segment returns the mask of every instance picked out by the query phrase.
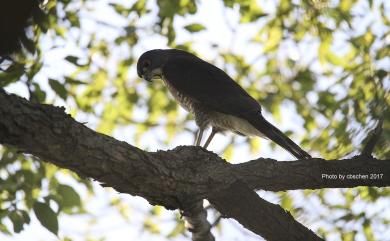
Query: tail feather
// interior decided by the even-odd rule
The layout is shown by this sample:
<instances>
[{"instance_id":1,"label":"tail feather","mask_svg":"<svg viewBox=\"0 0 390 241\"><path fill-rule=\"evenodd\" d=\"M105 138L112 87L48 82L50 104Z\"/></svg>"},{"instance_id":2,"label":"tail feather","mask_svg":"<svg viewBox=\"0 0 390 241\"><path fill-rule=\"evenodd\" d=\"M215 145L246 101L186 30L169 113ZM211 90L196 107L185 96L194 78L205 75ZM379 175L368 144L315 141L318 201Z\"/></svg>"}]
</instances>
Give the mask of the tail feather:
<instances>
[{"instance_id":1,"label":"tail feather","mask_svg":"<svg viewBox=\"0 0 390 241\"><path fill-rule=\"evenodd\" d=\"M294 156L299 159L308 159L312 157L309 154L303 150L281 131L270 123L262 116L257 115L256 118L249 118L251 119L250 123L259 131L268 138L270 139L282 147L289 152Z\"/></svg>"}]
</instances>

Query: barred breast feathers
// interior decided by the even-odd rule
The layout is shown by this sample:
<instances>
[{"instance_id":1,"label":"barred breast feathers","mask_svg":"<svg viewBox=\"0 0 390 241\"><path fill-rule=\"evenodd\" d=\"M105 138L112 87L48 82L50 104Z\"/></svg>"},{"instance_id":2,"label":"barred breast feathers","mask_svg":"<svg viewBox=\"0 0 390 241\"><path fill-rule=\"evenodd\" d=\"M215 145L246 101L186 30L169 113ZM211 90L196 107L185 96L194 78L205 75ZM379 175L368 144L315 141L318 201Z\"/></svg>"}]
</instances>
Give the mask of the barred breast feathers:
<instances>
[{"instance_id":1,"label":"barred breast feathers","mask_svg":"<svg viewBox=\"0 0 390 241\"><path fill-rule=\"evenodd\" d=\"M194 101L189 97L182 93L181 93L174 88L164 77L163 75L162 78L162 79L164 83L167 87L170 92L173 96L179 103L184 109L192 113L194 113L193 103Z\"/></svg>"},{"instance_id":2,"label":"barred breast feathers","mask_svg":"<svg viewBox=\"0 0 390 241\"><path fill-rule=\"evenodd\" d=\"M229 130L235 132L241 133L247 136L264 136L247 121L241 118L227 114L222 113L211 110L202 105L198 103L190 97L178 91L162 76L163 81L172 95L179 103L183 108L192 113L195 117L196 124L201 127L204 128L210 125L216 127L222 131L225 130Z\"/></svg>"}]
</instances>

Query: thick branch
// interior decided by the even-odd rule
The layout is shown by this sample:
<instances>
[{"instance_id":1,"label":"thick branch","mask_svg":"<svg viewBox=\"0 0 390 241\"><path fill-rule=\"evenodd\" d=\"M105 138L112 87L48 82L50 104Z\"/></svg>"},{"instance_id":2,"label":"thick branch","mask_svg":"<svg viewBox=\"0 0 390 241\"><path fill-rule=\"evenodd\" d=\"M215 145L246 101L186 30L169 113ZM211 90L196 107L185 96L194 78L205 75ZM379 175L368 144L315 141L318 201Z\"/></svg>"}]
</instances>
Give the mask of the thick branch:
<instances>
[{"instance_id":1,"label":"thick branch","mask_svg":"<svg viewBox=\"0 0 390 241\"><path fill-rule=\"evenodd\" d=\"M300 189L340 188L344 188L362 186L368 186L381 187L390 186L390 160L378 160L371 156L362 155L349 159L327 161L322 159L316 159L280 162L270 159L259 159L240 164L234 165L235 174L239 176L241 180L247 183L250 188L274 191L280 191Z\"/></svg>"},{"instance_id":2,"label":"thick branch","mask_svg":"<svg viewBox=\"0 0 390 241\"><path fill-rule=\"evenodd\" d=\"M262 199L253 191L240 181L235 181L228 189L213 193L208 200L226 217L232 217L242 224L243 226L256 233L261 233L262 237L269 241L276 241L285 240L294 241L311 240L315 241L322 240L311 231L296 221L291 215L291 214L283 209L278 205L272 204ZM274 230L276 226L278 230Z\"/></svg>"},{"instance_id":3,"label":"thick branch","mask_svg":"<svg viewBox=\"0 0 390 241\"><path fill-rule=\"evenodd\" d=\"M248 164L230 165L215 154L198 147L178 147L173 150L148 153L126 143L118 141L111 137L97 133L75 121L60 108L48 105L34 104L14 95L8 95L0 88L0 143L11 145L59 166L70 169L81 175L93 178L123 193L142 196L152 204L159 204L171 209L187 210L191 205L204 199L208 199L224 214L237 220L250 230L271 240L278 240L281 231L292 237L305 237L305 241L319 239L303 226L294 220L278 206L267 202L258 197L251 189L260 187L270 190L281 190L302 188L331 187L328 183L341 187L329 181L310 175L319 164L317 172L344 170L347 161L351 163L355 159L329 162L322 160L317 161L277 162L273 160L250 162ZM355 171L380 170L387 174L389 169L389 162L373 160L363 168L361 164L355 167ZM390 186L390 178L385 175L382 180L373 180L369 183L358 183L354 186L365 184L373 186ZM295 180L277 179L279 172ZM251 213L257 218L252 218ZM267 220L266 224L261 220Z\"/></svg>"},{"instance_id":4,"label":"thick branch","mask_svg":"<svg viewBox=\"0 0 390 241\"><path fill-rule=\"evenodd\" d=\"M172 151L149 153L139 149L124 142L118 141L113 138L93 131L64 113L64 109L53 106L33 103L14 95L8 95L0 88L0 143L15 146L24 152L29 153L62 167L70 169L82 176L90 177L101 182L105 185L110 186L121 192L144 197L152 204L158 204L173 209L179 208L185 211L187 206L205 198L207 193L233 182L234 178L230 175L226 176L229 171L229 165L214 154L206 151L199 147L179 147Z\"/></svg>"}]
</instances>

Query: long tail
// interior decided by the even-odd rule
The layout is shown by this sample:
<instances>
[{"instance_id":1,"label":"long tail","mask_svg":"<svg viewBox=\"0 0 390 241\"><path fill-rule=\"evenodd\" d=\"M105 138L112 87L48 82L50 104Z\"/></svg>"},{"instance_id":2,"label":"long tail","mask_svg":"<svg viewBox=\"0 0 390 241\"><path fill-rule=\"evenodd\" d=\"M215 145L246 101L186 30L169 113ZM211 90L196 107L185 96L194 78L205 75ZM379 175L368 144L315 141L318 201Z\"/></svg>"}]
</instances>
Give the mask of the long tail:
<instances>
[{"instance_id":1,"label":"long tail","mask_svg":"<svg viewBox=\"0 0 390 241\"><path fill-rule=\"evenodd\" d=\"M256 118L250 118L250 123L258 130L264 135L282 147L289 152L294 156L299 159L308 159L312 157L308 154L308 153L303 150L289 138L277 128L270 123L261 115L256 115Z\"/></svg>"}]
</instances>

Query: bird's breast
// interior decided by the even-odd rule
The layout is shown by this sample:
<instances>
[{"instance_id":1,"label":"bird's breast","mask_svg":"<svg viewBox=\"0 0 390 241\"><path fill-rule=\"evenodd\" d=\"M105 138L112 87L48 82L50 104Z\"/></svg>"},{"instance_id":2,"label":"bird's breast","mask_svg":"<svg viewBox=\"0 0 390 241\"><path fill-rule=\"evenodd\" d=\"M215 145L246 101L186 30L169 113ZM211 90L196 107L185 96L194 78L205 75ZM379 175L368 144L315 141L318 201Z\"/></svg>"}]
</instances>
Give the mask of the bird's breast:
<instances>
[{"instance_id":1,"label":"bird's breast","mask_svg":"<svg viewBox=\"0 0 390 241\"><path fill-rule=\"evenodd\" d=\"M164 83L167 87L170 92L173 96L179 103L183 108L192 113L194 113L194 106L196 101L194 100L190 97L179 91L167 80L162 75L162 79Z\"/></svg>"},{"instance_id":2,"label":"bird's breast","mask_svg":"<svg viewBox=\"0 0 390 241\"><path fill-rule=\"evenodd\" d=\"M183 108L195 115L195 119L196 123L199 127L204 128L210 126L216 127L222 131L227 130L239 133L248 136L262 136L262 134L246 120L239 117L228 114L223 113L212 110L203 105L192 98L179 91L163 76L162 78L164 82L170 92Z\"/></svg>"}]
</instances>

